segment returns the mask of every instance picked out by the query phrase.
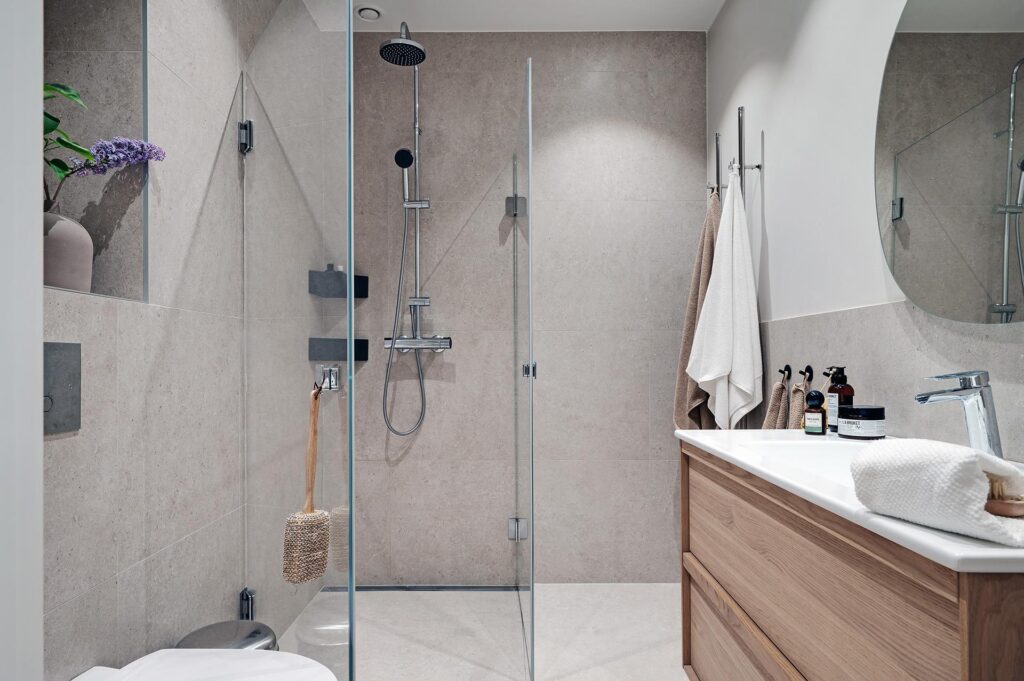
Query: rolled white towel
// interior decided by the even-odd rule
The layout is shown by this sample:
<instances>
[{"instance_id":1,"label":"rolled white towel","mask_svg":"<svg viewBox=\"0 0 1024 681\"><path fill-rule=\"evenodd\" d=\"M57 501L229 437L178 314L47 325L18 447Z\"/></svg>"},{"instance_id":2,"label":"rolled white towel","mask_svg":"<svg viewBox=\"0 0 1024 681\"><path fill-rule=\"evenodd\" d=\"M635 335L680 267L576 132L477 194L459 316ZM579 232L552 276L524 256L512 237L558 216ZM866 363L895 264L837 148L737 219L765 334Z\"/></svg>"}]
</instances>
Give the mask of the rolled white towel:
<instances>
[{"instance_id":1,"label":"rolled white towel","mask_svg":"<svg viewBox=\"0 0 1024 681\"><path fill-rule=\"evenodd\" d=\"M971 448L931 440L893 439L874 442L856 455L851 464L856 496L871 511L931 527L1016 547L1024 548L1024 519L998 517L984 510L990 487L987 473L1003 478L1007 495L1024 495L1024 472L1014 464Z\"/></svg>"}]
</instances>

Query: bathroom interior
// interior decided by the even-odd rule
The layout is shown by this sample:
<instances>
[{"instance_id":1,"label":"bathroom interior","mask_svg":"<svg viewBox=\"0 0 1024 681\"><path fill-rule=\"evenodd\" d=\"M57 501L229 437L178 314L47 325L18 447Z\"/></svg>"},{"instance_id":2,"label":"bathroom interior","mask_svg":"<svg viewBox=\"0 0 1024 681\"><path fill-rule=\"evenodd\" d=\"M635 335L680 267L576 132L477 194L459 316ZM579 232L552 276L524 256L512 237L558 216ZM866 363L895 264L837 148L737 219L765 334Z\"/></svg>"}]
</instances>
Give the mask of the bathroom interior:
<instances>
[{"instance_id":1,"label":"bathroom interior","mask_svg":"<svg viewBox=\"0 0 1024 681\"><path fill-rule=\"evenodd\" d=\"M14 140L0 177L11 233L3 253L0 423L5 597L13 612L0 637L11 681L242 681L489 681L1004 680L1024 678L1024 227L1024 4L1009 0L658 0L645 3L430 0L35 0L2 10L11 36L0 45L0 77L12 106L0 115ZM43 105L44 156L26 142ZM43 238L36 197L43 176Z\"/></svg>"}]
</instances>

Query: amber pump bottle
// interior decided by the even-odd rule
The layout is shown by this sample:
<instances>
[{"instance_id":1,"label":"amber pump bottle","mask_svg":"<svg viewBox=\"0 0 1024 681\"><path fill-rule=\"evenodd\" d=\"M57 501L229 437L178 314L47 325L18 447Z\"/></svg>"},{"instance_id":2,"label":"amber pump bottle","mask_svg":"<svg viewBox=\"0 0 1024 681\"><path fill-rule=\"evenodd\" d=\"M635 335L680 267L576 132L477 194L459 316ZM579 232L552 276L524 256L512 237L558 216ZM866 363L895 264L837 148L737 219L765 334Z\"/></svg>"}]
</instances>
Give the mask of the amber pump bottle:
<instances>
[{"instance_id":1,"label":"amber pump bottle","mask_svg":"<svg viewBox=\"0 0 1024 681\"><path fill-rule=\"evenodd\" d=\"M847 383L847 378L844 367L831 367L830 379L831 383L827 392L827 416L828 428L830 432L838 432L838 415L840 406L852 406L855 391L853 387Z\"/></svg>"}]
</instances>

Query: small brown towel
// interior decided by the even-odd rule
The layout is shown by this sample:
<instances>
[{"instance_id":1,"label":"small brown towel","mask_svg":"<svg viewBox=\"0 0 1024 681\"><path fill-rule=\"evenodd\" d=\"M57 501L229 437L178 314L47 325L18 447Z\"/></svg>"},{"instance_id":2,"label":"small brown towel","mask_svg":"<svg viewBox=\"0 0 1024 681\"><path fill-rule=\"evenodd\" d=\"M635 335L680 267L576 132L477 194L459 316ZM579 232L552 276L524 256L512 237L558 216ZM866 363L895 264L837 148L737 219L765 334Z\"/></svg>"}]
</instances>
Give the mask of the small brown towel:
<instances>
[{"instance_id":1,"label":"small brown towel","mask_svg":"<svg viewBox=\"0 0 1024 681\"><path fill-rule=\"evenodd\" d=\"M785 376L773 385L771 392L768 408L762 427L764 429L785 429L788 427L789 403L789 392Z\"/></svg>"},{"instance_id":2,"label":"small brown towel","mask_svg":"<svg viewBox=\"0 0 1024 681\"><path fill-rule=\"evenodd\" d=\"M722 210L719 196L716 190L711 194L698 248L692 276L683 330L680 355L677 371L674 417L675 427L681 429L712 429L716 428L715 419L707 404L708 396L686 372L698 319L703 305L711 273L715 246Z\"/></svg>"},{"instance_id":3,"label":"small brown towel","mask_svg":"<svg viewBox=\"0 0 1024 681\"><path fill-rule=\"evenodd\" d=\"M795 383L792 389L792 394L790 402L790 411L788 425L788 429L803 429L803 424L806 402L806 395L810 388L809 381L805 378L801 383Z\"/></svg>"}]
</instances>

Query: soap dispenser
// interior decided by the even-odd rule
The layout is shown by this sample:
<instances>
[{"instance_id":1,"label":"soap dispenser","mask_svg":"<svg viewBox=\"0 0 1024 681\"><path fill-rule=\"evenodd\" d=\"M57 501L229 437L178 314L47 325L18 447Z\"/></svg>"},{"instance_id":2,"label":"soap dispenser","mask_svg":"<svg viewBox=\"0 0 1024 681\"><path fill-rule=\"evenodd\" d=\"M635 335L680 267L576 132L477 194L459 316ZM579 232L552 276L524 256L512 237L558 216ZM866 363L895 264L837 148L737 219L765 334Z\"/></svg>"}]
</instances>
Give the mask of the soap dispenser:
<instances>
[{"instance_id":1,"label":"soap dispenser","mask_svg":"<svg viewBox=\"0 0 1024 681\"><path fill-rule=\"evenodd\" d=\"M854 388L847 383L847 378L844 367L830 367L831 371L829 374L831 382L827 392L827 420L829 432L838 433L838 415L840 406L853 406Z\"/></svg>"}]
</instances>

